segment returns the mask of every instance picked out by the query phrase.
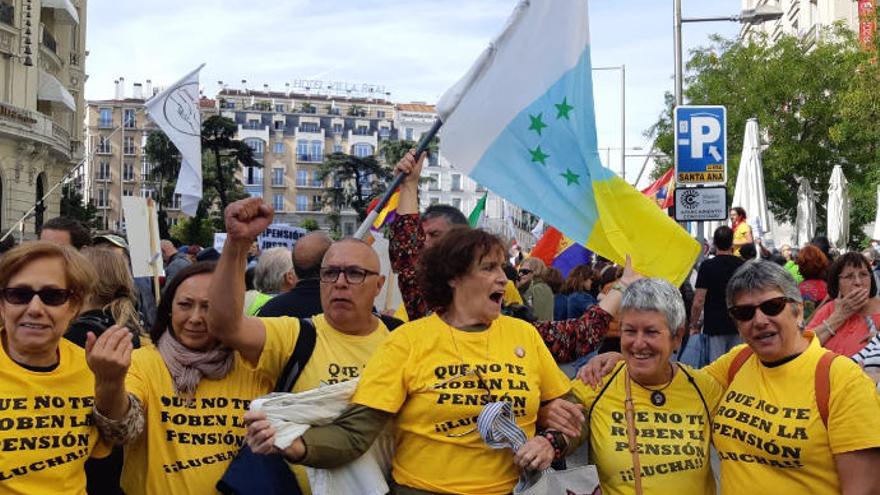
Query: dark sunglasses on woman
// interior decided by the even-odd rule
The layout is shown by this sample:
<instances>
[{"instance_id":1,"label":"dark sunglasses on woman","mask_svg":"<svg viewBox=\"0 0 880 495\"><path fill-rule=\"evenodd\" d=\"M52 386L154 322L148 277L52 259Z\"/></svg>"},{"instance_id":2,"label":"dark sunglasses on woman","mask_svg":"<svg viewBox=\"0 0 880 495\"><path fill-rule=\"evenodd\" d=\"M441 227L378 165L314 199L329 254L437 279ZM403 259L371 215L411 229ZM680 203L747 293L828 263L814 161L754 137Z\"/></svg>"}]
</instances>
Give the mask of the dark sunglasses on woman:
<instances>
[{"instance_id":1,"label":"dark sunglasses on woman","mask_svg":"<svg viewBox=\"0 0 880 495\"><path fill-rule=\"evenodd\" d=\"M34 290L29 287L8 287L0 290L0 294L5 301L11 304L20 305L29 304L35 295L38 295L41 301L45 304L51 306L59 306L67 302L73 292L67 289L51 288L45 288L38 290Z\"/></svg>"},{"instance_id":2,"label":"dark sunglasses on woman","mask_svg":"<svg viewBox=\"0 0 880 495\"><path fill-rule=\"evenodd\" d=\"M729 307L728 311L732 318L744 322L749 321L754 318L756 310L759 308L766 316L775 316L782 312L788 303L796 301L784 296L766 300L757 305L738 305Z\"/></svg>"}]
</instances>

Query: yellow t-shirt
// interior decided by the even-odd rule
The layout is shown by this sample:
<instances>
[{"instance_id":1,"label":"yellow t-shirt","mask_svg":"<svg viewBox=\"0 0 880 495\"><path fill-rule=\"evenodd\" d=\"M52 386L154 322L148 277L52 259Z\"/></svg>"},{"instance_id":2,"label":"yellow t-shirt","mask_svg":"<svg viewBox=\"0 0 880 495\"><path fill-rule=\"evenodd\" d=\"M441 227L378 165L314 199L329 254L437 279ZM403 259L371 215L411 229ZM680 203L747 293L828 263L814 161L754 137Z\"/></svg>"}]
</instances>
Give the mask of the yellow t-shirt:
<instances>
[{"instance_id":1,"label":"yellow t-shirt","mask_svg":"<svg viewBox=\"0 0 880 495\"><path fill-rule=\"evenodd\" d=\"M743 221L738 225L736 229L733 233L733 239L734 245L737 243L741 243L745 242L748 236L751 231L751 228L747 222ZM734 255L739 256L740 246L735 246L733 250Z\"/></svg>"},{"instance_id":2,"label":"yellow t-shirt","mask_svg":"<svg viewBox=\"0 0 880 495\"><path fill-rule=\"evenodd\" d=\"M505 305L518 304L523 304L524 302L520 293L513 281L508 280L505 286L505 291L503 297L503 302Z\"/></svg>"},{"instance_id":3,"label":"yellow t-shirt","mask_svg":"<svg viewBox=\"0 0 880 495\"><path fill-rule=\"evenodd\" d=\"M377 328L367 336L357 336L345 334L333 328L322 314L311 317L316 331L316 341L314 351L293 388L293 392L300 392L316 388L323 384L333 384L359 377L367 362L390 332L379 317ZM268 376L278 376L292 353L299 335L299 319L287 317L274 318L261 318L266 328L266 342L257 367L262 372ZM304 495L310 495L310 489L306 472L304 467L296 465L293 470Z\"/></svg>"},{"instance_id":4,"label":"yellow t-shirt","mask_svg":"<svg viewBox=\"0 0 880 495\"><path fill-rule=\"evenodd\" d=\"M4 347L0 346L0 450L0 494L35 494L39 493L86 494L85 460L90 457L105 457L110 450L101 442L92 418L94 389L94 376L87 366L83 349L62 338L58 343L59 364L54 370L46 372L34 372L21 367L8 356Z\"/></svg>"},{"instance_id":5,"label":"yellow t-shirt","mask_svg":"<svg viewBox=\"0 0 880 495\"><path fill-rule=\"evenodd\" d=\"M138 397L144 403L146 418L146 432L125 449L122 486L127 494L198 495L217 493L215 486L230 462L243 445L245 431L243 417L252 399L270 391L275 380L254 369L236 353L232 370L227 376L219 380L202 378L192 399L175 395L170 373L156 348L151 345L134 351L126 382L127 391Z\"/></svg>"},{"instance_id":6,"label":"yellow t-shirt","mask_svg":"<svg viewBox=\"0 0 880 495\"><path fill-rule=\"evenodd\" d=\"M828 429L824 426L817 409L815 394L815 369L825 350L808 330L804 335L811 341L806 351L788 363L770 368L763 365L756 356L750 357L739 370L731 384L727 385L727 374L732 361L744 346L737 346L703 370L727 388L714 418L713 441L721 460L721 491L726 494L741 493L746 486L750 495L794 493L831 494L841 492L833 455L860 450L880 447L880 400L870 379L849 359L841 357L834 360L830 370L830 391Z\"/></svg>"},{"instance_id":7,"label":"yellow t-shirt","mask_svg":"<svg viewBox=\"0 0 880 495\"><path fill-rule=\"evenodd\" d=\"M662 391L667 399L663 406L654 406L650 399L651 392L633 382L631 386L635 415L634 426L636 430L643 489L645 493L674 493L678 495L711 495L715 493L715 485L709 461L710 419L696 389L682 370L678 369L672 383ZM593 407L590 424L590 454L598 469L603 495L630 495L635 493L632 456L628 446L625 415L625 369L616 370L625 365L622 361L616 366L614 379L596 403L596 399L602 389L594 390L577 379L572 381L572 391L587 411ZM723 391L719 384L707 375L695 375L691 368L684 366L685 370L693 376L711 415L719 401Z\"/></svg>"},{"instance_id":8,"label":"yellow t-shirt","mask_svg":"<svg viewBox=\"0 0 880 495\"><path fill-rule=\"evenodd\" d=\"M485 403L500 400L511 401L519 425L530 438L534 433L539 402L563 396L570 388L569 381L559 369L534 327L523 321L504 316L498 317L486 331L469 332L451 328L435 314L403 325L389 336L368 363L351 402L396 414L396 450L393 462L393 476L398 484L424 490L445 493L508 494L513 488L519 475L510 449L493 450L484 443L476 429L476 419ZM490 391L488 398L473 370L477 370Z\"/></svg>"}]
</instances>

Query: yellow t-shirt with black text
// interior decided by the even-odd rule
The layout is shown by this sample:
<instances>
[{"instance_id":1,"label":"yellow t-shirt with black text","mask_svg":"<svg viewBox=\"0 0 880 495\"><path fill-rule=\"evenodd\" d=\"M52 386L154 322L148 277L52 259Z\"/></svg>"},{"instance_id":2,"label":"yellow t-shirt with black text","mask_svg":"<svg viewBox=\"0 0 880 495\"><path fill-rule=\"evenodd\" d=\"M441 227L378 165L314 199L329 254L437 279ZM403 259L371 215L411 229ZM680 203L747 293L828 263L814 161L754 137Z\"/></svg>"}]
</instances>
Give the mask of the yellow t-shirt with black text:
<instances>
[{"instance_id":1,"label":"yellow t-shirt with black text","mask_svg":"<svg viewBox=\"0 0 880 495\"><path fill-rule=\"evenodd\" d=\"M824 426L816 405L815 374L818 361L826 351L808 330L804 335L810 342L808 348L795 359L775 367L764 366L754 354L742 365L731 384L727 384L727 372L734 358L745 346L739 345L702 370L727 387L714 418L713 441L721 460L721 491L725 494L741 493L746 486L750 495L793 493L840 494L840 483L832 455L880 447L880 399L870 378L851 360L842 356L835 359L830 369L830 391L828 429Z\"/></svg>"},{"instance_id":2,"label":"yellow t-shirt with black text","mask_svg":"<svg viewBox=\"0 0 880 495\"><path fill-rule=\"evenodd\" d=\"M59 365L53 370L45 372L31 371L15 363L8 355L4 346L0 346L0 450L0 494L25 494L50 493L77 495L86 493L85 461L90 457L105 457L110 449L101 441L92 417L94 401L94 376L87 366L83 349L62 338L58 344Z\"/></svg>"},{"instance_id":3,"label":"yellow t-shirt with black text","mask_svg":"<svg viewBox=\"0 0 880 495\"><path fill-rule=\"evenodd\" d=\"M682 369L677 370L672 383L662 391L667 400L663 406L652 405L650 398L651 392L632 382L631 387L634 411L634 427L636 431L643 489L645 493L667 493L679 495L714 495L715 487L709 460L710 433L710 415L714 410L722 396L722 388L714 379L705 375L694 375L693 370L683 366L694 377L695 385L691 384ZM614 378L596 402L602 387L594 390L577 379L572 381L572 391L587 411L593 407L589 428L590 434L590 454L598 469L604 495L630 495L635 493L633 459L629 449L625 416L625 363L621 362L616 366ZM706 402L704 406L696 387L700 390Z\"/></svg>"},{"instance_id":4,"label":"yellow t-shirt with black text","mask_svg":"<svg viewBox=\"0 0 880 495\"><path fill-rule=\"evenodd\" d=\"M126 380L127 391L138 397L145 406L146 424L144 435L125 447L122 487L128 495L201 495L217 493L215 486L243 444L245 432L243 417L253 399L270 391L274 380L252 367L236 352L232 369L224 378L217 380L202 378L192 398L182 397L175 393L171 376L158 350L152 345L135 350Z\"/></svg>"},{"instance_id":5,"label":"yellow t-shirt with black text","mask_svg":"<svg viewBox=\"0 0 880 495\"><path fill-rule=\"evenodd\" d=\"M317 388L323 384L330 385L359 377L367 362L389 333L385 324L378 317L376 329L368 335L360 336L346 334L337 330L329 324L323 314L311 318L316 330L316 341L314 350L293 388L293 392L300 392ZM266 328L266 341L257 368L268 376L279 376L292 352L299 336L299 319L290 317L260 318ZM310 488L304 466L295 465L293 469L304 495L310 495Z\"/></svg>"},{"instance_id":6,"label":"yellow t-shirt with black text","mask_svg":"<svg viewBox=\"0 0 880 495\"><path fill-rule=\"evenodd\" d=\"M476 430L476 419L485 403L503 400L511 403L518 424L530 438L534 435L537 412L541 402L562 396L570 390L569 380L559 369L535 328L522 320L500 315L485 331L470 332L454 329L435 314L403 325L392 332L368 363L351 402L395 414L395 455L393 461L393 475L396 483L423 490L445 493L507 494L511 492L519 476L510 449L489 449Z\"/></svg>"}]
</instances>

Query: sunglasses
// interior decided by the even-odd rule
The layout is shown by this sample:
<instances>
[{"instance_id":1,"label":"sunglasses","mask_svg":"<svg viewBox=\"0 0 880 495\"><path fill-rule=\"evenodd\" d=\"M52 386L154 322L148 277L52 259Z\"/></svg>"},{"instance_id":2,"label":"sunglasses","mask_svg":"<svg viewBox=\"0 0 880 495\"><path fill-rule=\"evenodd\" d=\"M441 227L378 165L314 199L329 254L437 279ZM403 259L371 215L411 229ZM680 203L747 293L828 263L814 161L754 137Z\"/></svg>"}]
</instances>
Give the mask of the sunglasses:
<instances>
[{"instance_id":1,"label":"sunglasses","mask_svg":"<svg viewBox=\"0 0 880 495\"><path fill-rule=\"evenodd\" d=\"M517 272L521 275L527 275L533 272L533 270L527 269L521 269Z\"/></svg>"},{"instance_id":2,"label":"sunglasses","mask_svg":"<svg viewBox=\"0 0 880 495\"><path fill-rule=\"evenodd\" d=\"M758 308L767 316L775 316L781 313L785 308L787 304L795 301L787 297L781 296L764 301L757 305L738 305L729 307L728 310L730 316L739 321L747 322L753 319Z\"/></svg>"},{"instance_id":3,"label":"sunglasses","mask_svg":"<svg viewBox=\"0 0 880 495\"><path fill-rule=\"evenodd\" d=\"M36 291L28 287L8 287L0 290L0 294L5 301L11 304L18 305L25 305L30 303L35 295L38 295L42 303L51 306L60 306L67 302L74 292L68 289L48 288L44 288Z\"/></svg>"}]
</instances>

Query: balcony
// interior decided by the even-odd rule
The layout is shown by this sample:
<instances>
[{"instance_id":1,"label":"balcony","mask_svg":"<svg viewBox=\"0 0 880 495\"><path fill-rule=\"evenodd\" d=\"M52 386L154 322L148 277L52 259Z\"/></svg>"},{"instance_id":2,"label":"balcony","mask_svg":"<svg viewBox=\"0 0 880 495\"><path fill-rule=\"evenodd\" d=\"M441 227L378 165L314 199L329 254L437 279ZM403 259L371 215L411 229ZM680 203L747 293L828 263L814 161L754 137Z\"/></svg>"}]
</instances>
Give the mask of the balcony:
<instances>
[{"instance_id":1,"label":"balcony","mask_svg":"<svg viewBox=\"0 0 880 495\"><path fill-rule=\"evenodd\" d=\"M358 127L352 131L352 134L358 136L366 136L373 135L369 132L369 128L363 127Z\"/></svg>"},{"instance_id":2,"label":"balcony","mask_svg":"<svg viewBox=\"0 0 880 495\"><path fill-rule=\"evenodd\" d=\"M109 171L101 172L100 171L95 175L95 180L99 182L107 182L111 181L111 175Z\"/></svg>"},{"instance_id":3,"label":"balcony","mask_svg":"<svg viewBox=\"0 0 880 495\"><path fill-rule=\"evenodd\" d=\"M113 124L111 119L100 119L98 122L98 127L102 129L108 129L112 128Z\"/></svg>"},{"instance_id":4,"label":"balcony","mask_svg":"<svg viewBox=\"0 0 880 495\"><path fill-rule=\"evenodd\" d=\"M54 37L44 24L42 35L42 45L48 49L53 53L57 55L57 42Z\"/></svg>"},{"instance_id":5,"label":"balcony","mask_svg":"<svg viewBox=\"0 0 880 495\"><path fill-rule=\"evenodd\" d=\"M50 146L56 151L69 158L72 156L73 144L70 139L70 132L50 117L40 112L33 111L4 103L0 103L0 134L18 137L41 142Z\"/></svg>"},{"instance_id":6,"label":"balcony","mask_svg":"<svg viewBox=\"0 0 880 495\"><path fill-rule=\"evenodd\" d=\"M297 153L297 161L302 162L319 163L323 161L323 154L301 154Z\"/></svg>"},{"instance_id":7,"label":"balcony","mask_svg":"<svg viewBox=\"0 0 880 495\"><path fill-rule=\"evenodd\" d=\"M108 155L112 153L112 148L109 142L103 142L99 143L95 150L95 153L101 155Z\"/></svg>"}]
</instances>

